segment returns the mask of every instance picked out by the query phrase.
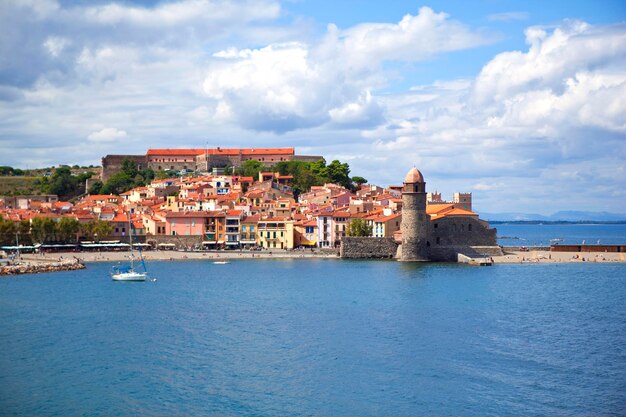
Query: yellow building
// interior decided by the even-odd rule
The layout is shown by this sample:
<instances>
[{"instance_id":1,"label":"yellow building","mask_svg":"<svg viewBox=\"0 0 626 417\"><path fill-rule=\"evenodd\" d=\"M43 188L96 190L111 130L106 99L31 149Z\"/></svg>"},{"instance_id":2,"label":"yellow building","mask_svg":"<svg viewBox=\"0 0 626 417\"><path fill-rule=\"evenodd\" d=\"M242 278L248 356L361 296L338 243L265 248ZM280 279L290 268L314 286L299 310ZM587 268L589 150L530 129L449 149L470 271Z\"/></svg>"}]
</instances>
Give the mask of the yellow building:
<instances>
[{"instance_id":1,"label":"yellow building","mask_svg":"<svg viewBox=\"0 0 626 417\"><path fill-rule=\"evenodd\" d=\"M268 249L294 249L294 221L284 218L273 217L264 219L258 221L257 236L257 243L260 247Z\"/></svg>"},{"instance_id":2,"label":"yellow building","mask_svg":"<svg viewBox=\"0 0 626 417\"><path fill-rule=\"evenodd\" d=\"M241 223L241 245L245 248L252 247L257 245L257 234L258 222L261 216L255 215L251 216L246 216L242 218Z\"/></svg>"},{"instance_id":3,"label":"yellow building","mask_svg":"<svg viewBox=\"0 0 626 417\"><path fill-rule=\"evenodd\" d=\"M298 222L294 224L294 243L295 247L305 246L308 247L317 247L317 222L314 218L313 220L305 220Z\"/></svg>"}]
</instances>

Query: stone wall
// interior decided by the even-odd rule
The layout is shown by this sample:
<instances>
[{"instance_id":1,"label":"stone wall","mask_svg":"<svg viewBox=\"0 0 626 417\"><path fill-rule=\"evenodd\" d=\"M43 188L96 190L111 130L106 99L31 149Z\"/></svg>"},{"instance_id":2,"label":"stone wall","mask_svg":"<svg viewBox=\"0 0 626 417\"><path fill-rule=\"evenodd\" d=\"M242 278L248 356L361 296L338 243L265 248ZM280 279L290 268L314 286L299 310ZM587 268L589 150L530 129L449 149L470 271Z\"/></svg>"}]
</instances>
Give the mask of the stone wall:
<instances>
[{"instance_id":1,"label":"stone wall","mask_svg":"<svg viewBox=\"0 0 626 417\"><path fill-rule=\"evenodd\" d=\"M136 163L137 169L143 169L147 167L147 159L145 155L108 155L102 158L102 173L101 177L103 182L105 182L113 175L121 170L123 162L126 158Z\"/></svg>"},{"instance_id":2,"label":"stone wall","mask_svg":"<svg viewBox=\"0 0 626 417\"><path fill-rule=\"evenodd\" d=\"M428 240L428 247L449 246L497 246L496 229L489 228L488 223L473 217L455 217L451 216L431 221Z\"/></svg>"},{"instance_id":3,"label":"stone wall","mask_svg":"<svg viewBox=\"0 0 626 417\"><path fill-rule=\"evenodd\" d=\"M430 247L428 251L428 256L430 260L440 262L457 262L458 258L458 254L462 254L471 258L477 258L503 255L502 249L498 246L439 246L437 247Z\"/></svg>"},{"instance_id":4,"label":"stone wall","mask_svg":"<svg viewBox=\"0 0 626 417\"><path fill-rule=\"evenodd\" d=\"M390 258L394 258L396 254L398 245L392 238L357 237L343 237L341 242L340 251L340 257L350 259Z\"/></svg>"},{"instance_id":5,"label":"stone wall","mask_svg":"<svg viewBox=\"0 0 626 417\"><path fill-rule=\"evenodd\" d=\"M190 236L182 235L157 235L153 236L146 236L146 243L156 243L156 245L163 243L164 244L175 244L177 249L186 248L191 248L195 246L201 246L204 239L204 235L188 235Z\"/></svg>"}]
</instances>

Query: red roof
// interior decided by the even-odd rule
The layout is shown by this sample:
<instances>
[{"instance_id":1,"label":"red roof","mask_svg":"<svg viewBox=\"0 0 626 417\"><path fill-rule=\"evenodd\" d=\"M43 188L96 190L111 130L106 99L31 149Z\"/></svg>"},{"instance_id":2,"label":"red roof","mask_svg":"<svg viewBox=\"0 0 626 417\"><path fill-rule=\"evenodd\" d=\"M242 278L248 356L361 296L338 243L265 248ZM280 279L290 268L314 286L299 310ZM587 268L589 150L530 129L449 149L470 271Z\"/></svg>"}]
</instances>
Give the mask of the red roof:
<instances>
[{"instance_id":1,"label":"red roof","mask_svg":"<svg viewBox=\"0 0 626 417\"><path fill-rule=\"evenodd\" d=\"M171 149L167 149L150 149L146 152L148 156L174 156L197 155L209 154L210 155L261 155L295 155L295 148L212 148Z\"/></svg>"}]
</instances>

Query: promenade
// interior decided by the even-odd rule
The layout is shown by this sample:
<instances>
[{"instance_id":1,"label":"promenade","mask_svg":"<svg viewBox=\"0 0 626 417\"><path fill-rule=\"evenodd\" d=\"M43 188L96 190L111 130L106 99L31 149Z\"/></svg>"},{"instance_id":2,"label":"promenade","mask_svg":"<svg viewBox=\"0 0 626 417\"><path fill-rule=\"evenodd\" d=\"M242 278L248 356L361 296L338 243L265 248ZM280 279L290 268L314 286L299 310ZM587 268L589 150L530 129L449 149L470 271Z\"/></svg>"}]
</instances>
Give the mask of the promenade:
<instances>
[{"instance_id":1,"label":"promenade","mask_svg":"<svg viewBox=\"0 0 626 417\"><path fill-rule=\"evenodd\" d=\"M17 259L18 264L11 267L6 266L0 269L0 275L9 275L79 269L85 264L96 262L124 262L129 260L130 252L69 252L67 253L26 254ZM340 259L336 251L277 251L220 251L200 252L168 251L148 251L144 253L144 258L147 262L154 261L170 261L203 260L212 261L246 259L309 259L313 258L328 259ZM626 263L626 254L613 252L599 253L589 252L505 251L505 255L490 257L494 264L533 264L586 263Z\"/></svg>"}]
</instances>

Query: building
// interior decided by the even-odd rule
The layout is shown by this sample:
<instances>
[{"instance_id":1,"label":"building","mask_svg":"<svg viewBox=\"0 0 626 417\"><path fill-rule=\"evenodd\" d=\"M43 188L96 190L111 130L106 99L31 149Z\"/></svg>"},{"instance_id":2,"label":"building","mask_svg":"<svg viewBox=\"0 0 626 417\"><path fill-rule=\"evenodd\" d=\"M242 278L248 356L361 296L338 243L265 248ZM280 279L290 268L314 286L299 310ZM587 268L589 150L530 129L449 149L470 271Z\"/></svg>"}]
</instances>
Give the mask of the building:
<instances>
[{"instance_id":1,"label":"building","mask_svg":"<svg viewBox=\"0 0 626 417\"><path fill-rule=\"evenodd\" d=\"M259 246L270 250L275 249L294 249L294 221L285 218L269 217L258 222L258 228L257 239Z\"/></svg>"},{"instance_id":2,"label":"building","mask_svg":"<svg viewBox=\"0 0 626 417\"><path fill-rule=\"evenodd\" d=\"M403 206L401 227L402 235L402 242L400 260L405 261L427 261L428 259L426 252L427 244L427 235L429 220L426 213L426 184L420 171L413 167L407 174L404 181L402 196L402 208Z\"/></svg>"},{"instance_id":3,"label":"building","mask_svg":"<svg viewBox=\"0 0 626 417\"><path fill-rule=\"evenodd\" d=\"M464 207L471 207L471 193L456 193L452 203L442 202L440 194L434 193L427 197L426 188L426 183L420 171L413 167L405 177L402 196L401 244L399 254L399 260L406 261L426 261L430 260L447 261L456 261L458 254L466 254L472 256L501 253L496 241L496 229L491 229L486 221L479 219L479 215ZM431 202L427 206L427 198Z\"/></svg>"},{"instance_id":4,"label":"building","mask_svg":"<svg viewBox=\"0 0 626 417\"><path fill-rule=\"evenodd\" d=\"M172 170L182 172L199 171L208 172L215 168L240 167L246 160L257 160L265 166L272 166L279 162L297 160L311 162L321 160L322 156L295 155L295 148L218 148L148 149L146 155L108 155L102 158L102 181L106 181L114 174L120 171L125 159L131 160L139 170L148 167L156 171L163 170ZM288 182L289 178L282 178L283 182Z\"/></svg>"}]
</instances>

